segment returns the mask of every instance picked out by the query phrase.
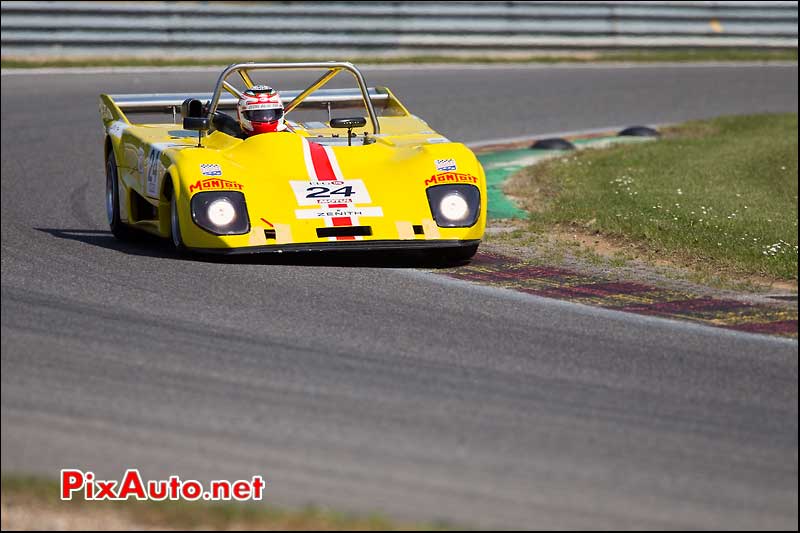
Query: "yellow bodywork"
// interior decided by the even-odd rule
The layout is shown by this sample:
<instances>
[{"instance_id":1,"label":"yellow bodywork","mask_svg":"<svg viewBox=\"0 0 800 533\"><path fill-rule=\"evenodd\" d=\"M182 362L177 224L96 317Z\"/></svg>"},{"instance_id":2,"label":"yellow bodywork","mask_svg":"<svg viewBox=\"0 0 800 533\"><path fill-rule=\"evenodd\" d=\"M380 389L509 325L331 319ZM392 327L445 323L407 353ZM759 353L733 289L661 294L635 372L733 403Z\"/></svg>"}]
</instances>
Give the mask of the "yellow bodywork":
<instances>
[{"instance_id":1,"label":"yellow bodywork","mask_svg":"<svg viewBox=\"0 0 800 533\"><path fill-rule=\"evenodd\" d=\"M370 145L361 143L367 127L353 130L357 135L351 147L343 143L344 131L327 128L308 129L301 124L295 124L292 132L266 133L243 140L216 130L203 137L199 148L197 132L184 130L180 124L132 124L108 95L100 96L100 112L107 134L106 151L113 150L118 169L120 218L126 224L163 237L170 237L170 198L174 196L178 207L180 233L186 247L206 250L251 249L255 251L269 251L268 247L296 244L329 242L337 239L317 236L317 228L330 226L331 217L309 215L314 209L318 215L327 208L325 204L312 205L297 192L304 181L310 184L306 144L316 141L330 150L346 183L363 183L366 194L354 195L355 200L369 202L347 205L345 212L359 213L358 225L371 227L371 234L357 238L363 244L372 241L397 241L398 246L411 241L479 241L483 236L486 218L486 188L484 171L472 151L462 144L453 142L432 131L424 121L412 115L390 94L393 115L378 117L381 132ZM240 190L245 196L251 231L242 235L215 235L194 224L189 202L193 195L206 190ZM428 186L464 182L477 186L480 193L480 211L476 224L465 228L438 227L434 219L426 194ZM345 247L348 241L336 241Z\"/></svg>"}]
</instances>

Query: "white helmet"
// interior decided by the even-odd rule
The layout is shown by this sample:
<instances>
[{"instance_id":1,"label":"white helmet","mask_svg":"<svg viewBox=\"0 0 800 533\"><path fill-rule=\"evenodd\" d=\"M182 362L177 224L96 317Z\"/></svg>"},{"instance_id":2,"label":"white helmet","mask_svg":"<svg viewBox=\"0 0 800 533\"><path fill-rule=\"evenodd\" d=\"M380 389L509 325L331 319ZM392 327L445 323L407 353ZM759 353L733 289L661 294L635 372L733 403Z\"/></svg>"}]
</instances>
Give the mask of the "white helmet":
<instances>
[{"instance_id":1,"label":"white helmet","mask_svg":"<svg viewBox=\"0 0 800 533\"><path fill-rule=\"evenodd\" d=\"M284 121L284 108L279 93L271 87L264 85L256 85L244 91L237 105L237 114L242 130L249 136L263 133L287 130Z\"/></svg>"}]
</instances>

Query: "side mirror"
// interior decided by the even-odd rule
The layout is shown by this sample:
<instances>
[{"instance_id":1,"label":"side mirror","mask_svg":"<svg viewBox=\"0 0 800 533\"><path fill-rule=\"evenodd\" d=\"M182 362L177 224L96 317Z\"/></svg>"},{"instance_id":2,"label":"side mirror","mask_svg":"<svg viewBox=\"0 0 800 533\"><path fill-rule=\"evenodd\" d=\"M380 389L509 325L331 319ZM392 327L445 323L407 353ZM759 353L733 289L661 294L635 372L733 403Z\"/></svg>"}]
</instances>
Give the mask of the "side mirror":
<instances>
[{"instance_id":1,"label":"side mirror","mask_svg":"<svg viewBox=\"0 0 800 533\"><path fill-rule=\"evenodd\" d=\"M196 131L203 131L209 129L209 121L205 112L204 111L204 106L200 100L190 98L183 101L181 105L181 116L183 120L184 129Z\"/></svg>"},{"instance_id":2,"label":"side mirror","mask_svg":"<svg viewBox=\"0 0 800 533\"><path fill-rule=\"evenodd\" d=\"M183 120L183 129L195 131L207 131L210 125L208 117L184 117Z\"/></svg>"},{"instance_id":3,"label":"side mirror","mask_svg":"<svg viewBox=\"0 0 800 533\"><path fill-rule=\"evenodd\" d=\"M345 128L349 131L347 133L348 141L348 146L351 146L352 134L352 129L365 126L366 124L366 118L362 117L353 117L351 118L338 118L330 120L330 126L333 128Z\"/></svg>"},{"instance_id":4,"label":"side mirror","mask_svg":"<svg viewBox=\"0 0 800 533\"><path fill-rule=\"evenodd\" d=\"M336 118L330 120L330 126L333 128L345 128L349 129L366 126L366 118L362 117L354 117L352 118Z\"/></svg>"},{"instance_id":5,"label":"side mirror","mask_svg":"<svg viewBox=\"0 0 800 533\"><path fill-rule=\"evenodd\" d=\"M183 127L184 129L198 132L198 147L202 147L202 141L203 133L210 129L210 121L205 111L204 106L200 100L190 98L183 101L181 105L181 114L183 121Z\"/></svg>"}]
</instances>

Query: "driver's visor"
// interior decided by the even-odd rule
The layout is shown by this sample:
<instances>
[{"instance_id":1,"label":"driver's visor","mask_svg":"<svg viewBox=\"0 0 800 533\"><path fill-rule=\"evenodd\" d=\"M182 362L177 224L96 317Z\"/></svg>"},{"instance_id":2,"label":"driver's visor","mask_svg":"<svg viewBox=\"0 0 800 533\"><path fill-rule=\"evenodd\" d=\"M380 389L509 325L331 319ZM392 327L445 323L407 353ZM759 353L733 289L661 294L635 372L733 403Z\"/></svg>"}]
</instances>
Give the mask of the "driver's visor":
<instances>
[{"instance_id":1,"label":"driver's visor","mask_svg":"<svg viewBox=\"0 0 800 533\"><path fill-rule=\"evenodd\" d=\"M283 109L279 108L274 108L272 109L265 109L245 111L243 113L245 119L252 122L273 122L279 120L283 115Z\"/></svg>"}]
</instances>

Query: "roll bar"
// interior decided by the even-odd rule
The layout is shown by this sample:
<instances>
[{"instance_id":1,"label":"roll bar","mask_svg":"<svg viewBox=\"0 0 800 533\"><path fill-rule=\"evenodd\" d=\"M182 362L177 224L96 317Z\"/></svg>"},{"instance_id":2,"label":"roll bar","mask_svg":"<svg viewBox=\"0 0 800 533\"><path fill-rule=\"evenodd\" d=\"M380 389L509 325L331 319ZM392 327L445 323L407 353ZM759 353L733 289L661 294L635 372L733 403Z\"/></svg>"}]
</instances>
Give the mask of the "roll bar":
<instances>
[{"instance_id":1,"label":"roll bar","mask_svg":"<svg viewBox=\"0 0 800 533\"><path fill-rule=\"evenodd\" d=\"M212 114L217 110L223 89L227 91L238 98L242 93L226 80L233 74L237 73L248 88L253 85L250 75L250 71L261 70L296 70L327 69L328 71L296 96L286 107L284 112L287 114L296 107L312 93L322 87L342 71L348 71L355 78L361 93L375 135L380 134L380 126L363 75L354 65L348 62L311 62L289 63L262 63L249 62L230 65L219 75L209 107L209 113Z\"/></svg>"}]
</instances>

